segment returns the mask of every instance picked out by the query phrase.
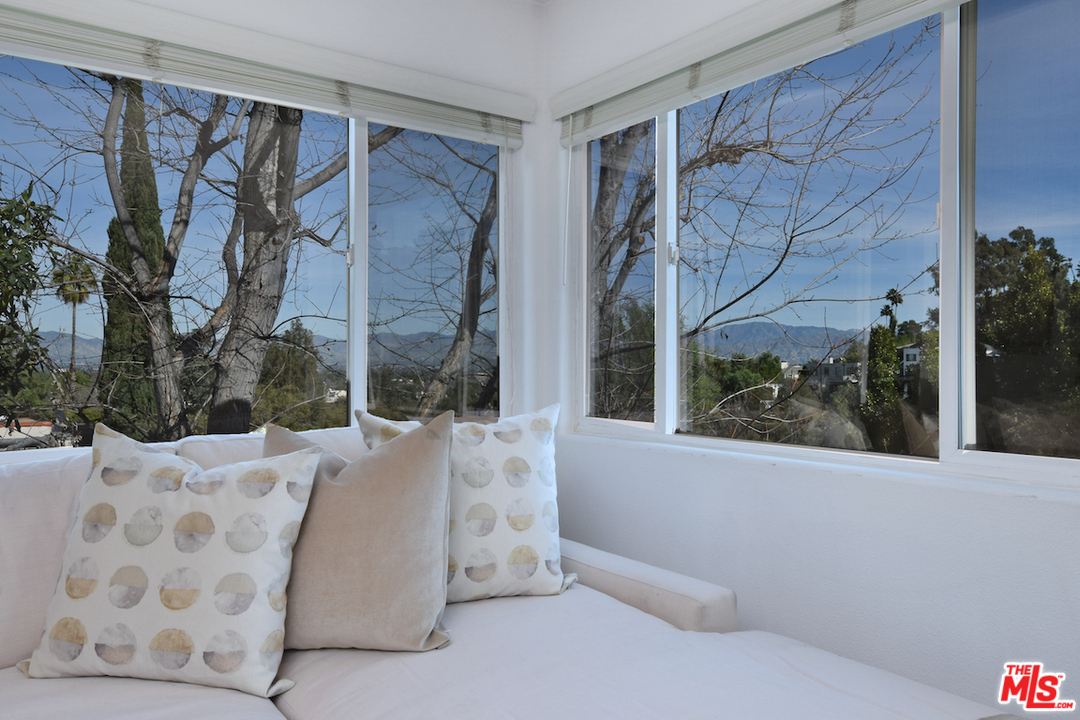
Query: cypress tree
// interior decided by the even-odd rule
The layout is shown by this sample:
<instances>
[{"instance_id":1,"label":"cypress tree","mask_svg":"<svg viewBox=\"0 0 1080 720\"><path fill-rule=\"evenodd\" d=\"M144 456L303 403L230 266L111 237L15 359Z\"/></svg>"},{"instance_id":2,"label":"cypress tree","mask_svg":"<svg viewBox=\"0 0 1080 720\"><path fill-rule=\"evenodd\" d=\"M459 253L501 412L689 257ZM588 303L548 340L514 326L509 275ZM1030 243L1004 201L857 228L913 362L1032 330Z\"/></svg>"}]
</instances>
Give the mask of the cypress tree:
<instances>
[{"instance_id":1,"label":"cypress tree","mask_svg":"<svg viewBox=\"0 0 1080 720\"><path fill-rule=\"evenodd\" d=\"M899 364L894 335L888 327L874 325L871 329L867 352L868 356L866 400L863 410L864 422L874 449L880 452L897 453L906 452L900 406L901 400L898 383Z\"/></svg>"},{"instance_id":2,"label":"cypress tree","mask_svg":"<svg viewBox=\"0 0 1080 720\"><path fill-rule=\"evenodd\" d=\"M156 417L147 323L137 301L121 288L116 278L106 274L102 286L107 305L107 317L104 333L100 386L106 421L121 431L155 440L155 429L146 425L147 419ZM123 197L152 272L160 267L164 253L165 242L154 169L148 146L142 82L128 79L122 129L120 156L120 178ZM118 219L114 218L107 229L109 243L106 259L119 269L131 274L132 253Z\"/></svg>"}]
</instances>

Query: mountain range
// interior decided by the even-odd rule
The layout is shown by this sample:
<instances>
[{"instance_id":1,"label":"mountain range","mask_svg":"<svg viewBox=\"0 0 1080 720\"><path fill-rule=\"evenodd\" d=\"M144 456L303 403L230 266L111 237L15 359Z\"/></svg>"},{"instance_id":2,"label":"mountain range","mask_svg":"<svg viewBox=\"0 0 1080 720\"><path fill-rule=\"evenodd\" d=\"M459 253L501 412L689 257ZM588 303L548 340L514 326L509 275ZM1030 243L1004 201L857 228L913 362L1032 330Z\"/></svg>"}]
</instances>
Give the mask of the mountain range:
<instances>
[{"instance_id":1,"label":"mountain range","mask_svg":"<svg viewBox=\"0 0 1080 720\"><path fill-rule=\"evenodd\" d=\"M792 364L804 364L812 359L821 359L834 347L841 351L853 337L863 337L864 331L860 329L840 329L817 326L793 326L764 321L752 321L718 327L705 332L698 340L701 346L718 355L725 356L740 353L750 357L767 351Z\"/></svg>"},{"instance_id":2,"label":"mountain range","mask_svg":"<svg viewBox=\"0 0 1080 720\"><path fill-rule=\"evenodd\" d=\"M453 336L430 333L417 333L401 335L385 332L374 334L375 342L371 348L371 365L388 364L438 366L454 340ZM344 369L347 361L347 341L314 334L313 342L321 357L324 364L332 368ZM71 334L53 331L39 332L52 360L58 367L68 367L71 352ZM103 339L76 335L75 353L76 365L84 369L95 370L100 362ZM487 355L493 355L495 351L493 343L483 338L478 338L474 351Z\"/></svg>"},{"instance_id":3,"label":"mountain range","mask_svg":"<svg viewBox=\"0 0 1080 720\"><path fill-rule=\"evenodd\" d=\"M454 336L425 332L406 334L398 334L387 332L374 334L374 342L368 346L371 366L386 365L396 365L437 367L445 356L454 340ZM318 335L313 335L313 342L320 354L324 363L331 368L343 369L347 361L347 344L345 340L333 339ZM477 339L474 345L474 352L486 356L493 356L495 352L494 344L482 337Z\"/></svg>"},{"instance_id":4,"label":"mountain range","mask_svg":"<svg viewBox=\"0 0 1080 720\"><path fill-rule=\"evenodd\" d=\"M710 352L723 356L739 353L751 356L768 351L793 364L805 364L809 359L821 359L833 345L842 349L851 338L864 335L861 329L840 329L817 326L793 326L764 321L754 321L723 326L707 331L697 341ZM383 332L375 334L371 350L371 365L421 365L435 368L446 354L453 341L453 336L431 333L398 334ZM347 342L315 334L313 341L321 356L324 364L330 367L343 369L347 361ZM40 333L52 359L59 367L66 367L70 359L71 334L48 331ZM95 370L100 360L103 341L98 338L77 336L75 350L76 365ZM490 357L496 351L492 342L480 337L474 350Z\"/></svg>"},{"instance_id":5,"label":"mountain range","mask_svg":"<svg viewBox=\"0 0 1080 720\"><path fill-rule=\"evenodd\" d=\"M48 349L51 360L59 367L64 368L68 367L71 355L71 334L54 331L38 332L44 341L43 345ZM78 368L96 370L100 361L103 343L102 339L75 335L75 359Z\"/></svg>"}]
</instances>

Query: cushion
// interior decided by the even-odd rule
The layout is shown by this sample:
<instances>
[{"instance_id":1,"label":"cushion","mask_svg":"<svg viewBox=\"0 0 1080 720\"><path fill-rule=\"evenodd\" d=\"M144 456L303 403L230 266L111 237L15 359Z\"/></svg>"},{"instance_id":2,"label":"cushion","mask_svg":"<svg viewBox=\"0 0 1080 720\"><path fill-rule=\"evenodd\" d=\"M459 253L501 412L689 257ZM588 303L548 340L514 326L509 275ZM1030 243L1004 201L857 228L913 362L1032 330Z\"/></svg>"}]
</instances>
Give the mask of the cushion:
<instances>
[{"instance_id":1,"label":"cushion","mask_svg":"<svg viewBox=\"0 0 1080 720\"><path fill-rule=\"evenodd\" d=\"M177 443L177 454L192 460L205 470L225 464L256 459L262 456L265 435L258 433L237 435L196 435L185 438ZM333 427L305 431L299 434L348 461L358 458L367 448L357 433L355 427Z\"/></svg>"},{"instance_id":2,"label":"cushion","mask_svg":"<svg viewBox=\"0 0 1080 720\"><path fill-rule=\"evenodd\" d=\"M200 468L207 470L223 465L261 458L261 449L264 438L262 434L250 433L233 435L195 435L182 439L177 446L177 454L196 463Z\"/></svg>"},{"instance_id":3,"label":"cushion","mask_svg":"<svg viewBox=\"0 0 1080 720\"><path fill-rule=\"evenodd\" d=\"M328 449L323 445L298 433L276 425L269 424L266 429L262 449L262 457L274 457L310 448L318 447L322 449L313 487L327 480L333 480L348 463L344 458Z\"/></svg>"},{"instance_id":4,"label":"cushion","mask_svg":"<svg viewBox=\"0 0 1080 720\"><path fill-rule=\"evenodd\" d=\"M384 650L424 651L443 646L450 640L440 627L446 592L449 461L453 412L447 412L425 427L416 429L334 471L335 461L314 487L308 515L295 548L285 640L288 648L354 648ZM295 433L280 428L267 430L266 454L302 447L311 441Z\"/></svg>"},{"instance_id":5,"label":"cushion","mask_svg":"<svg viewBox=\"0 0 1080 720\"><path fill-rule=\"evenodd\" d=\"M46 614L45 633L28 666L31 678L106 675L187 682L235 689L268 697L283 650L286 595L291 563L291 547L306 509L320 450L314 449L275 458L254 460L205 471L189 460L157 451L98 424L95 430L92 471L83 487L56 588Z\"/></svg>"},{"instance_id":6,"label":"cushion","mask_svg":"<svg viewBox=\"0 0 1080 720\"><path fill-rule=\"evenodd\" d=\"M409 656L361 651L323 650L287 653L281 668L297 685L273 701L289 720L343 720L357 717L420 720L435 718L503 719L606 718L657 720L978 720L1001 711L786 638L765 632L715 633L685 632L580 583L558 598L514 597L447 606L446 622L454 631L454 644L436 653Z\"/></svg>"},{"instance_id":7,"label":"cushion","mask_svg":"<svg viewBox=\"0 0 1080 720\"><path fill-rule=\"evenodd\" d=\"M451 454L450 520L447 603L501 596L557 594L564 589L559 542L554 453L554 431L560 406L554 405L535 413L505 418L493 424L462 423L455 425ZM407 429L420 425L414 422L392 422L358 410L357 417L366 443L373 448L393 440Z\"/></svg>"},{"instance_id":8,"label":"cushion","mask_svg":"<svg viewBox=\"0 0 1080 720\"><path fill-rule=\"evenodd\" d=\"M53 593L81 489L91 469L90 449L84 448L51 459L0 465L0 667L10 667L30 656L40 640L45 623L46 608ZM20 451L28 460L35 451Z\"/></svg>"},{"instance_id":9,"label":"cushion","mask_svg":"<svg viewBox=\"0 0 1080 720\"><path fill-rule=\"evenodd\" d=\"M107 677L81 677L45 682L29 679L15 667L0 671L0 716L6 720L56 720L60 718L77 718L81 720L212 720L217 717L232 720L283 720L271 700L227 689L189 684Z\"/></svg>"}]
</instances>

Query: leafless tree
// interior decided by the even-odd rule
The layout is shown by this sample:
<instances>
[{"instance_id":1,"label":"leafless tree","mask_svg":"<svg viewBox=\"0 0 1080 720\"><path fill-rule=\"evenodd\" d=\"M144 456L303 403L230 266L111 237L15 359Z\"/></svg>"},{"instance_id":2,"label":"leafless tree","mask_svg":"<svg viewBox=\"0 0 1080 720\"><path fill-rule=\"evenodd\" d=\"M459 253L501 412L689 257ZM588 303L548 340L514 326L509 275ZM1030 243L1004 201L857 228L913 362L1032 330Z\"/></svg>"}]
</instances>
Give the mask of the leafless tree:
<instances>
[{"instance_id":1,"label":"leafless tree","mask_svg":"<svg viewBox=\"0 0 1080 720\"><path fill-rule=\"evenodd\" d=\"M273 338L289 276L289 263L300 241L314 241L343 253L344 204L324 209L325 197L314 200L315 213L304 212L301 200L314 195L348 166L344 131L312 138L303 129L319 118L293 108L159 85L149 86L144 128L123 127L124 104L134 101L127 78L72 70L64 78L33 76L29 86L17 87L22 78L8 77L9 90L19 97L44 88L57 112L47 112L29 99L2 112L8 121L31 127L54 154L45 167L36 166L16 144L5 141L7 162L20 171L43 180L42 187L51 190L50 205L73 210L66 233L54 243L91 261L136 303L145 320L160 439L174 439L192 432L181 373L195 357L207 358L213 377L207 424L209 432L248 432L251 404L268 343ZM156 184L172 197L164 208L166 231L163 253L150 250L137 227L121 176L120 140L125 133L150 131ZM109 195L97 200L115 214L131 252L130 269L117 267L80 237L80 213L88 212L85 201L71 198L85 192L101 177ZM221 231L208 249L189 251L197 215L202 229L217 224ZM369 148L376 148L397 134L392 131L369 137ZM200 263L206 253L219 253L220 263ZM57 127L58 116L71 124Z\"/></svg>"},{"instance_id":2,"label":"leafless tree","mask_svg":"<svg viewBox=\"0 0 1080 720\"><path fill-rule=\"evenodd\" d=\"M933 18L905 40L881 40L858 66L830 55L719 95L680 112L679 194L680 334L684 349L724 326L759 318L769 320L785 308L799 312L828 301L877 302L885 296L857 297L844 289L841 272L873 255L884 256L891 242L932 230L932 219L913 231L910 210L934 195L920 184L920 172L931 152L937 121L924 111L931 93L927 67L938 32ZM652 329L632 327L627 310L651 301L651 271L643 261L654 253L656 185L652 165L654 127L650 120L599 139L591 150L600 163L591 194L589 282L592 312L594 394L605 395L598 413L616 416L634 413L634 397L641 397L639 376L651 374ZM640 323L651 323L652 316L638 313ZM813 267L811 276L792 271ZM651 396L643 398L651 413Z\"/></svg>"}]
</instances>

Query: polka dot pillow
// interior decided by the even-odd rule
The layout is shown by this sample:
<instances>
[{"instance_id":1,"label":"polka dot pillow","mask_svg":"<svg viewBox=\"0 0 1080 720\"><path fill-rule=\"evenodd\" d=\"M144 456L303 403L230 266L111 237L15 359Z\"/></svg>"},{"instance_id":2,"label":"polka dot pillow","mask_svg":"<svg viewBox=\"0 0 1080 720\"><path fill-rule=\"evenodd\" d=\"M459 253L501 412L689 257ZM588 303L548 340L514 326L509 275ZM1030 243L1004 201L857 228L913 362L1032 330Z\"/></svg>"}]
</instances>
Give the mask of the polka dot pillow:
<instances>
[{"instance_id":1,"label":"polka dot pillow","mask_svg":"<svg viewBox=\"0 0 1080 720\"><path fill-rule=\"evenodd\" d=\"M459 602L501 596L558 594L567 586L561 568L554 452L554 431L560 406L554 405L536 413L505 418L494 424L455 423L451 451L449 547L447 602ZM416 422L392 422L358 410L357 417L366 444L372 449L421 424Z\"/></svg>"},{"instance_id":2,"label":"polka dot pillow","mask_svg":"<svg viewBox=\"0 0 1080 720\"><path fill-rule=\"evenodd\" d=\"M187 682L231 688L266 697L289 688L290 682L274 684L283 649L286 595L293 546L306 510L319 455L319 449L203 470L195 463L139 443L98 424L94 433L92 473L83 488L55 593L49 605L44 635L27 668L27 675L39 678L104 675Z\"/></svg>"}]
</instances>

